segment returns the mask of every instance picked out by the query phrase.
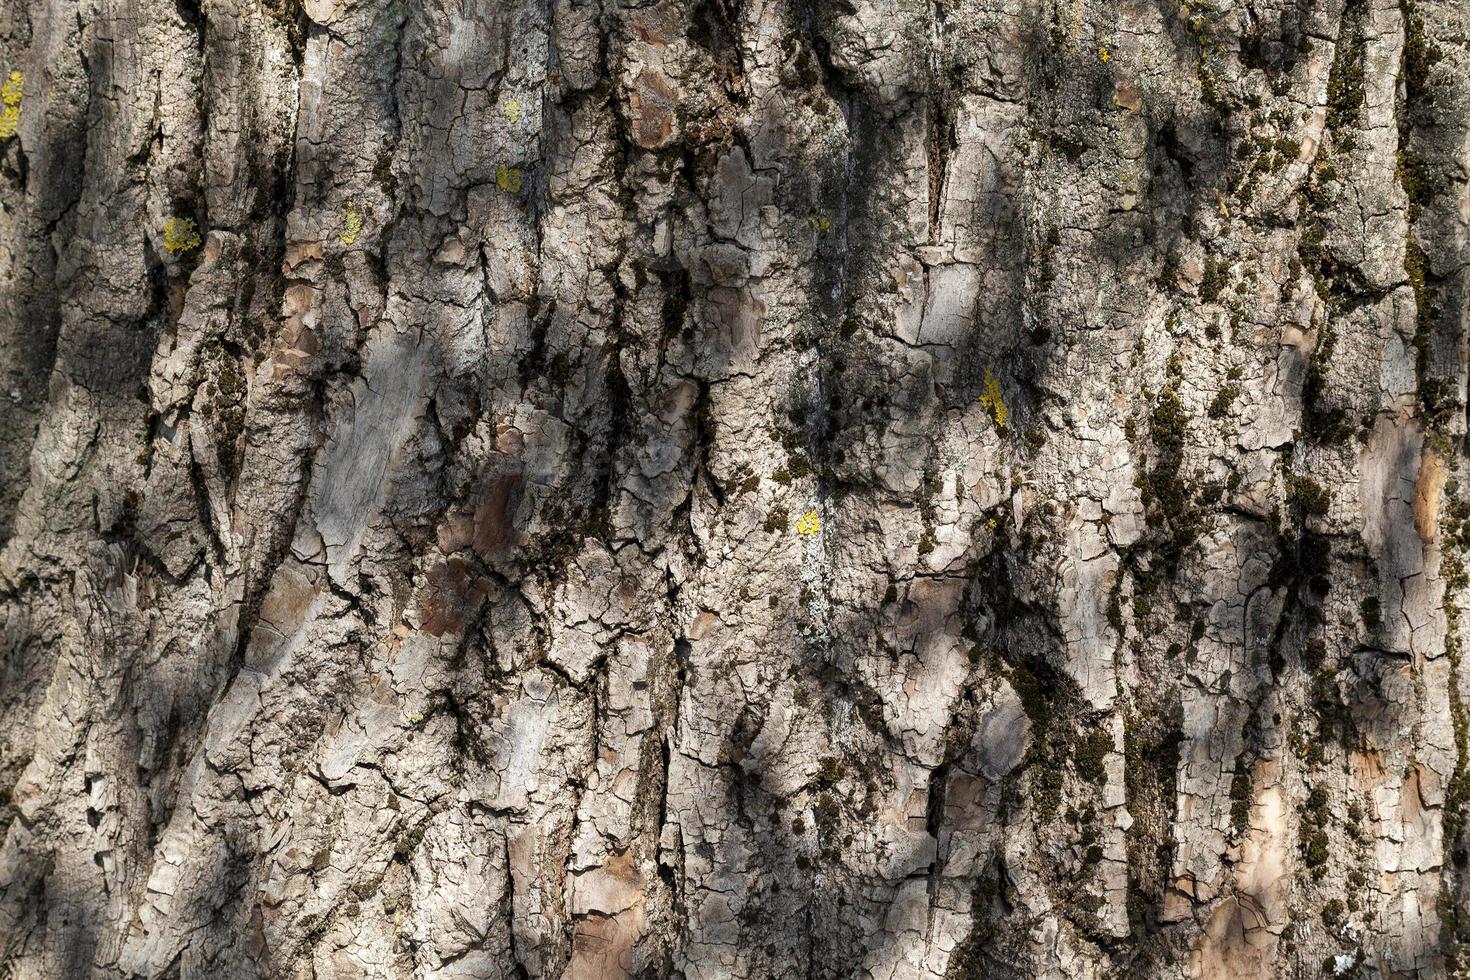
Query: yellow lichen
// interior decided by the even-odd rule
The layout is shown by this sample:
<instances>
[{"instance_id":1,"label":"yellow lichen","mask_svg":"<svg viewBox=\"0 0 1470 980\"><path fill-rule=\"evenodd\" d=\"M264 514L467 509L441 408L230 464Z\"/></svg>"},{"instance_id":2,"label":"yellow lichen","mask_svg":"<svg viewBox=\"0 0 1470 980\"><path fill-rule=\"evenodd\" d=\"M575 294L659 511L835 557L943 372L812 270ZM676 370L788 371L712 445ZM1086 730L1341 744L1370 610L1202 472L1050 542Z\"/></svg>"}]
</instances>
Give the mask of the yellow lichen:
<instances>
[{"instance_id":1,"label":"yellow lichen","mask_svg":"<svg viewBox=\"0 0 1470 980\"><path fill-rule=\"evenodd\" d=\"M796 522L795 529L799 534L809 537L814 536L821 531L821 520L816 511L808 511Z\"/></svg>"},{"instance_id":2,"label":"yellow lichen","mask_svg":"<svg viewBox=\"0 0 1470 980\"><path fill-rule=\"evenodd\" d=\"M1004 401L1000 384L988 368L984 377L985 391L979 397L979 403L989 411L997 427L1004 430L1007 426L1008 410Z\"/></svg>"},{"instance_id":3,"label":"yellow lichen","mask_svg":"<svg viewBox=\"0 0 1470 980\"><path fill-rule=\"evenodd\" d=\"M21 71L12 71L6 81L0 85L0 139L13 137L18 130L21 104L23 96L24 76Z\"/></svg>"},{"instance_id":4,"label":"yellow lichen","mask_svg":"<svg viewBox=\"0 0 1470 980\"><path fill-rule=\"evenodd\" d=\"M519 193L522 188L523 182L522 174L519 168L502 166L497 168L496 179L498 187L504 192L513 194Z\"/></svg>"},{"instance_id":5,"label":"yellow lichen","mask_svg":"<svg viewBox=\"0 0 1470 980\"><path fill-rule=\"evenodd\" d=\"M169 217L165 223L163 246L171 254L190 251L202 243L194 220L189 218Z\"/></svg>"},{"instance_id":6,"label":"yellow lichen","mask_svg":"<svg viewBox=\"0 0 1470 980\"><path fill-rule=\"evenodd\" d=\"M1217 200L1220 212L1227 220L1231 216L1227 201L1223 195L1217 193Z\"/></svg>"},{"instance_id":7,"label":"yellow lichen","mask_svg":"<svg viewBox=\"0 0 1470 980\"><path fill-rule=\"evenodd\" d=\"M831 226L831 218L825 213L819 212L813 214L810 218L810 223L813 229L820 233L829 230Z\"/></svg>"},{"instance_id":8,"label":"yellow lichen","mask_svg":"<svg viewBox=\"0 0 1470 980\"><path fill-rule=\"evenodd\" d=\"M1111 54L1109 50L1106 46L1100 46L1098 49L1098 56L1101 63L1108 63L1111 59Z\"/></svg>"},{"instance_id":9,"label":"yellow lichen","mask_svg":"<svg viewBox=\"0 0 1470 980\"><path fill-rule=\"evenodd\" d=\"M345 245L353 245L361 231L363 223L362 215L357 211L353 202L348 201L343 214L343 230L338 236L340 241Z\"/></svg>"},{"instance_id":10,"label":"yellow lichen","mask_svg":"<svg viewBox=\"0 0 1470 980\"><path fill-rule=\"evenodd\" d=\"M513 97L504 101L502 108L502 112L505 118L513 125L517 123L522 113L522 107L518 100Z\"/></svg>"}]
</instances>

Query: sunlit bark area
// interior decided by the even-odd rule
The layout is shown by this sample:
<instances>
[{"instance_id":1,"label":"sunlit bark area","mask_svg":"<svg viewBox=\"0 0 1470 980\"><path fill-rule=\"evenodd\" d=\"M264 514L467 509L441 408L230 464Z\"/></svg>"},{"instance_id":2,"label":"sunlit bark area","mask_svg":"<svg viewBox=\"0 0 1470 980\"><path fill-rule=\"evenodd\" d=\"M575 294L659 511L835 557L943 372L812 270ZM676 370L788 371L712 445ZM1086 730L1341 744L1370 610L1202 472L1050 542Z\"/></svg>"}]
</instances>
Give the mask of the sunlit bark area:
<instances>
[{"instance_id":1,"label":"sunlit bark area","mask_svg":"<svg viewBox=\"0 0 1470 980\"><path fill-rule=\"evenodd\" d=\"M1470 971L1470 679L1463 661L1470 513L1465 447L1470 218L1470 6L1450 0L0 0L0 978L462 978L466 980L1451 977Z\"/></svg>"}]
</instances>

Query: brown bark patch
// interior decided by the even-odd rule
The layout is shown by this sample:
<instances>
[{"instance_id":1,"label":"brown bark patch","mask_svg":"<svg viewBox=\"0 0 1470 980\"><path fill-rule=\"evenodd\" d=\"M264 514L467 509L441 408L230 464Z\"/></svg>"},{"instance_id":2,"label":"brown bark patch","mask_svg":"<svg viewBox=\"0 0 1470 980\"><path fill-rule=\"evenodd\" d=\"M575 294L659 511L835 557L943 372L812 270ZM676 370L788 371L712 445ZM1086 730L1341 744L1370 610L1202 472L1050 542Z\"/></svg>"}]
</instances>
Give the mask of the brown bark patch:
<instances>
[{"instance_id":1,"label":"brown bark patch","mask_svg":"<svg viewBox=\"0 0 1470 980\"><path fill-rule=\"evenodd\" d=\"M493 479L482 495L474 513L472 547L477 554L488 559L517 542L518 533L513 524L512 517L516 496L521 484L521 476L513 474Z\"/></svg>"},{"instance_id":2,"label":"brown bark patch","mask_svg":"<svg viewBox=\"0 0 1470 980\"><path fill-rule=\"evenodd\" d=\"M1422 542L1430 542L1436 537L1441 496L1447 480L1448 472L1444 460L1434 451L1426 449L1422 457L1419 475L1417 480L1413 508L1416 527Z\"/></svg>"},{"instance_id":3,"label":"brown bark patch","mask_svg":"<svg viewBox=\"0 0 1470 980\"><path fill-rule=\"evenodd\" d=\"M310 285L296 285L286 289L283 304L284 325L279 344L272 358L273 366L282 368L288 371L301 371L321 347L312 328L316 322L316 310L320 292Z\"/></svg>"},{"instance_id":4,"label":"brown bark patch","mask_svg":"<svg viewBox=\"0 0 1470 980\"><path fill-rule=\"evenodd\" d=\"M1141 106L1141 91L1137 83L1129 80L1120 80L1115 85L1114 101L1117 106L1133 111L1138 111Z\"/></svg>"},{"instance_id":5,"label":"brown bark patch","mask_svg":"<svg viewBox=\"0 0 1470 980\"><path fill-rule=\"evenodd\" d=\"M513 520L523 480L520 474L501 474L486 479L471 511L465 508L450 517L437 536L440 549L448 554L468 547L484 560L491 561L504 556L507 551L520 543L522 537Z\"/></svg>"},{"instance_id":6,"label":"brown bark patch","mask_svg":"<svg viewBox=\"0 0 1470 980\"><path fill-rule=\"evenodd\" d=\"M689 638L693 640L704 640L719 626L719 617L714 613L704 609L694 617L689 632Z\"/></svg>"},{"instance_id":7,"label":"brown bark patch","mask_svg":"<svg viewBox=\"0 0 1470 980\"><path fill-rule=\"evenodd\" d=\"M656 149L666 145L672 140L675 107L677 100L675 92L667 79L660 73L651 69L644 69L638 76L629 95L630 114L632 118L634 141L643 149Z\"/></svg>"},{"instance_id":8,"label":"brown bark patch","mask_svg":"<svg viewBox=\"0 0 1470 980\"><path fill-rule=\"evenodd\" d=\"M574 931L571 958L564 976L569 980L623 980L631 975L633 964L632 950L646 928L644 881L633 854L627 852L610 857L605 865L574 877L571 882L571 907L574 914L581 916Z\"/></svg>"},{"instance_id":9,"label":"brown bark patch","mask_svg":"<svg viewBox=\"0 0 1470 980\"><path fill-rule=\"evenodd\" d=\"M289 560L282 565L273 578L270 588L260 607L259 620L282 634L289 634L297 630L306 619L312 603L319 591L315 576L310 569L293 560Z\"/></svg>"},{"instance_id":10,"label":"brown bark patch","mask_svg":"<svg viewBox=\"0 0 1470 980\"><path fill-rule=\"evenodd\" d=\"M665 18L659 17L641 16L633 19L631 23L632 29L637 35L640 41L653 47L662 49L667 47L671 29Z\"/></svg>"},{"instance_id":11,"label":"brown bark patch","mask_svg":"<svg viewBox=\"0 0 1470 980\"><path fill-rule=\"evenodd\" d=\"M1225 899L1216 909L1206 926L1202 943L1195 955L1195 975L1202 977L1226 977L1271 979L1277 976L1272 951L1276 938L1264 928L1266 924L1261 912L1247 896L1232 896Z\"/></svg>"},{"instance_id":12,"label":"brown bark patch","mask_svg":"<svg viewBox=\"0 0 1470 980\"><path fill-rule=\"evenodd\" d=\"M482 577L471 577L464 560L456 557L450 559L431 570L428 575L428 585L421 599L423 617L422 630L430 635L440 636L463 629L467 615L476 611L489 592L489 581Z\"/></svg>"}]
</instances>

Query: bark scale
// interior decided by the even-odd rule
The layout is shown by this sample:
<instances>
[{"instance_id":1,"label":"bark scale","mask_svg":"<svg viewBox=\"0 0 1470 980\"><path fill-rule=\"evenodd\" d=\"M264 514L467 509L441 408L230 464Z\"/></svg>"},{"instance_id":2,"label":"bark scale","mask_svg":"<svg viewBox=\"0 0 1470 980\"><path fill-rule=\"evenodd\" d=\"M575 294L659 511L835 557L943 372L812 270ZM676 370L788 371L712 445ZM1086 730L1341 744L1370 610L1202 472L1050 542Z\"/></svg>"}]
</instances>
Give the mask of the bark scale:
<instances>
[{"instance_id":1,"label":"bark scale","mask_svg":"<svg viewBox=\"0 0 1470 980\"><path fill-rule=\"evenodd\" d=\"M1465 633L1467 272L1470 267L1470 12L1458 0L1150 0L1120 5L1082 0L422 0L0 0L0 787L0 976L50 977L762 978L1452 976L1469 966Z\"/></svg>"}]
</instances>

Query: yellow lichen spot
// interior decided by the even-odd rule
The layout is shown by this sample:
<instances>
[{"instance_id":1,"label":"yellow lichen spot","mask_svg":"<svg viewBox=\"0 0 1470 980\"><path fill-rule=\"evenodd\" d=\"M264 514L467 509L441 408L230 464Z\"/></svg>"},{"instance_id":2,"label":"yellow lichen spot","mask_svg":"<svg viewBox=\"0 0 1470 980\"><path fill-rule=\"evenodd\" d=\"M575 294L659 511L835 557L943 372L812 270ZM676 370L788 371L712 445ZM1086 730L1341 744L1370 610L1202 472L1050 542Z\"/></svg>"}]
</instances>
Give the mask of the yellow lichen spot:
<instances>
[{"instance_id":1,"label":"yellow lichen spot","mask_svg":"<svg viewBox=\"0 0 1470 980\"><path fill-rule=\"evenodd\" d=\"M985 391L980 395L979 403L989 411L997 427L1004 430L1007 426L1008 410L1004 402L1000 384L988 368L984 377Z\"/></svg>"},{"instance_id":2,"label":"yellow lichen spot","mask_svg":"<svg viewBox=\"0 0 1470 980\"><path fill-rule=\"evenodd\" d=\"M514 98L509 98L502 103L502 112L505 118L513 125L517 123L522 113L522 107L518 100Z\"/></svg>"},{"instance_id":3,"label":"yellow lichen spot","mask_svg":"<svg viewBox=\"0 0 1470 980\"><path fill-rule=\"evenodd\" d=\"M1098 56L1101 63L1108 63L1111 59L1111 54L1109 50L1106 46L1100 46L1098 49Z\"/></svg>"},{"instance_id":4,"label":"yellow lichen spot","mask_svg":"<svg viewBox=\"0 0 1470 980\"><path fill-rule=\"evenodd\" d=\"M171 217L165 222L163 246L171 254L190 251L202 243L194 219Z\"/></svg>"},{"instance_id":5,"label":"yellow lichen spot","mask_svg":"<svg viewBox=\"0 0 1470 980\"><path fill-rule=\"evenodd\" d=\"M1217 194L1217 200L1220 212L1227 219L1231 217L1231 214L1225 197L1221 194Z\"/></svg>"},{"instance_id":6,"label":"yellow lichen spot","mask_svg":"<svg viewBox=\"0 0 1470 980\"><path fill-rule=\"evenodd\" d=\"M343 229L338 236L340 241L345 245L352 246L355 242L362 229L363 222L362 215L357 211L353 202L349 201L346 205L342 219Z\"/></svg>"},{"instance_id":7,"label":"yellow lichen spot","mask_svg":"<svg viewBox=\"0 0 1470 980\"><path fill-rule=\"evenodd\" d=\"M831 222L830 217L825 213L819 212L813 214L809 220L812 228L819 233L828 231L831 226Z\"/></svg>"},{"instance_id":8,"label":"yellow lichen spot","mask_svg":"<svg viewBox=\"0 0 1470 980\"><path fill-rule=\"evenodd\" d=\"M24 74L19 71L12 71L5 82L0 85L0 139L13 137L18 130L21 104L24 86Z\"/></svg>"},{"instance_id":9,"label":"yellow lichen spot","mask_svg":"<svg viewBox=\"0 0 1470 980\"><path fill-rule=\"evenodd\" d=\"M523 182L522 174L519 168L502 166L497 168L496 179L498 187L504 192L513 194L519 193L522 188Z\"/></svg>"},{"instance_id":10,"label":"yellow lichen spot","mask_svg":"<svg viewBox=\"0 0 1470 980\"><path fill-rule=\"evenodd\" d=\"M808 511L796 522L795 529L802 536L813 537L821 531L821 520L816 511Z\"/></svg>"}]
</instances>

